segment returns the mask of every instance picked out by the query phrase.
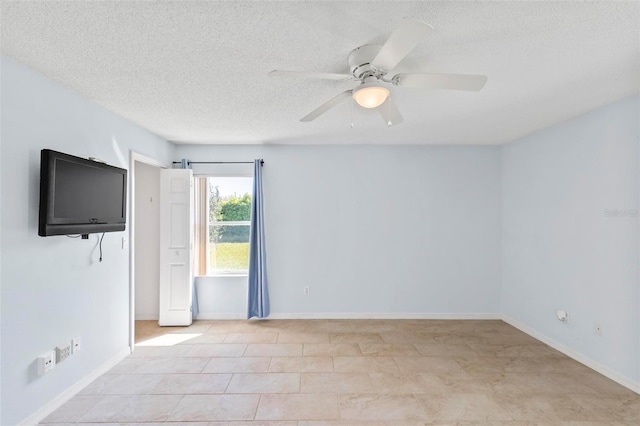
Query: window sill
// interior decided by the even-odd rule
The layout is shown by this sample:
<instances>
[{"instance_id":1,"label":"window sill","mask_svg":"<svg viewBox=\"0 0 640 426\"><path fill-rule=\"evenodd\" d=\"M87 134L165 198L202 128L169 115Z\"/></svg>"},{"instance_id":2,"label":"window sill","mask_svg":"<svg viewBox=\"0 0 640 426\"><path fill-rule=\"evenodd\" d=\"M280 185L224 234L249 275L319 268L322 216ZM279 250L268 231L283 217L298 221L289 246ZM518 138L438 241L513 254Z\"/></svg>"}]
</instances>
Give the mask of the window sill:
<instances>
[{"instance_id":1,"label":"window sill","mask_svg":"<svg viewBox=\"0 0 640 426\"><path fill-rule=\"evenodd\" d=\"M233 278L237 277L240 278L244 277L248 277L248 272L217 272L209 274L205 275L201 275L197 277L200 278L221 278L219 277L228 278Z\"/></svg>"}]
</instances>

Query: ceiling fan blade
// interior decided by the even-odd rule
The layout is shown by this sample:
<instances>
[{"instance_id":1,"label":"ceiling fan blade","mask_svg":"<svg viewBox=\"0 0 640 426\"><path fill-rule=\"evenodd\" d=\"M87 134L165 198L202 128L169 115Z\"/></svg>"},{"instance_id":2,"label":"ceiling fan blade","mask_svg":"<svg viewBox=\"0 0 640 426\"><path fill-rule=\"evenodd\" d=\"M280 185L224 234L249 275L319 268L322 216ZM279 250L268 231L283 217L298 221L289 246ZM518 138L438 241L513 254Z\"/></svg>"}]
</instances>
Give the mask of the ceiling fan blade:
<instances>
[{"instance_id":1,"label":"ceiling fan blade","mask_svg":"<svg viewBox=\"0 0 640 426\"><path fill-rule=\"evenodd\" d=\"M431 25L412 19L404 19L399 27L392 33L371 63L377 69L386 71L390 71L408 54L420 43L433 28Z\"/></svg>"},{"instance_id":2,"label":"ceiling fan blade","mask_svg":"<svg viewBox=\"0 0 640 426\"><path fill-rule=\"evenodd\" d=\"M337 80L337 81L344 80L349 80L353 78L352 76L347 74L327 73L321 73L298 71L278 70L273 70L268 74L273 77L299 78L304 79L314 79Z\"/></svg>"},{"instance_id":3,"label":"ceiling fan blade","mask_svg":"<svg viewBox=\"0 0 640 426\"><path fill-rule=\"evenodd\" d=\"M389 96L382 105L377 108L388 127L395 125L402 123L404 119L395 104Z\"/></svg>"},{"instance_id":4,"label":"ceiling fan blade","mask_svg":"<svg viewBox=\"0 0 640 426\"><path fill-rule=\"evenodd\" d=\"M312 121L330 109L336 106L341 102L346 99L352 97L352 90L348 90L341 93L319 107L304 117L299 121L304 122L308 122Z\"/></svg>"},{"instance_id":5,"label":"ceiling fan blade","mask_svg":"<svg viewBox=\"0 0 640 426\"><path fill-rule=\"evenodd\" d=\"M408 73L396 74L392 81L396 86L433 89L463 90L470 91L479 91L484 87L487 81L487 76L483 75L451 74Z\"/></svg>"}]
</instances>

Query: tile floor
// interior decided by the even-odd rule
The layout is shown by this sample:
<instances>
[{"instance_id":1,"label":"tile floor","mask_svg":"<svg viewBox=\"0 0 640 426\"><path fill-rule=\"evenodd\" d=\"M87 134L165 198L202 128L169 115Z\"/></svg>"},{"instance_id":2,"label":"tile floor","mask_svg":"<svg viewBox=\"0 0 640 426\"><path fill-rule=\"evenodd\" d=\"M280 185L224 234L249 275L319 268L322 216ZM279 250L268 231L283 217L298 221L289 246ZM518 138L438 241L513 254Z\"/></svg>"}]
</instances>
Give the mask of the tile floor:
<instances>
[{"instance_id":1,"label":"tile floor","mask_svg":"<svg viewBox=\"0 0 640 426\"><path fill-rule=\"evenodd\" d=\"M160 328L153 320L136 323L137 343L134 353L90 385L42 422L48 424L148 424L313 426L328 425L587 425L640 425L640 396L500 321L374 320L270 320L266 321L197 321L189 328Z\"/></svg>"}]
</instances>

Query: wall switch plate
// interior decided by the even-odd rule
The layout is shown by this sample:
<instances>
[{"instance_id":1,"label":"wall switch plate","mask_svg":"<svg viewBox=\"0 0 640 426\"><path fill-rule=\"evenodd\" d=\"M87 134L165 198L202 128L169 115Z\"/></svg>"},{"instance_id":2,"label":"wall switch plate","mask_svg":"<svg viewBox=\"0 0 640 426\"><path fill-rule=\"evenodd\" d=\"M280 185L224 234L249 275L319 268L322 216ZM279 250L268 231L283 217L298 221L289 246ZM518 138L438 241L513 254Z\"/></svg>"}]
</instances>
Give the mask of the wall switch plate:
<instances>
[{"instance_id":1,"label":"wall switch plate","mask_svg":"<svg viewBox=\"0 0 640 426\"><path fill-rule=\"evenodd\" d=\"M54 369L55 365L56 355L55 351L49 351L37 358L38 372L39 375L42 375Z\"/></svg>"},{"instance_id":2,"label":"wall switch plate","mask_svg":"<svg viewBox=\"0 0 640 426\"><path fill-rule=\"evenodd\" d=\"M55 351L56 353L56 363L60 363L71 355L71 347L70 343L65 345L56 347Z\"/></svg>"},{"instance_id":3,"label":"wall switch plate","mask_svg":"<svg viewBox=\"0 0 640 426\"><path fill-rule=\"evenodd\" d=\"M304 287L303 292L304 295L309 295L310 293L310 288L308 287Z\"/></svg>"},{"instance_id":4,"label":"wall switch plate","mask_svg":"<svg viewBox=\"0 0 640 426\"><path fill-rule=\"evenodd\" d=\"M71 354L75 354L81 350L82 346L80 337L75 337L77 338L73 338L71 342Z\"/></svg>"}]
</instances>

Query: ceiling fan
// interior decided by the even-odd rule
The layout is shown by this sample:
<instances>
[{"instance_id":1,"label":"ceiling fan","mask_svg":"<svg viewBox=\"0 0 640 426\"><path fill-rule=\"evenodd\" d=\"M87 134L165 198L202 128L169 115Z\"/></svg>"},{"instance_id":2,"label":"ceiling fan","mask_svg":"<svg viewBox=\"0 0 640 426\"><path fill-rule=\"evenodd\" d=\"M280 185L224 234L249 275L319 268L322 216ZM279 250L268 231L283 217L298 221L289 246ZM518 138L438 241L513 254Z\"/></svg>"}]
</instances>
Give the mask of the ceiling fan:
<instances>
[{"instance_id":1,"label":"ceiling fan","mask_svg":"<svg viewBox=\"0 0 640 426\"><path fill-rule=\"evenodd\" d=\"M273 70L268 75L278 77L309 78L342 81L350 80L360 83L355 88L342 92L301 119L302 122L310 122L348 98L352 98L362 108L377 109L388 126L396 125L402 122L403 118L395 104L391 100L388 85L417 88L478 91L484 87L488 77L482 75L418 73L402 73L392 74L393 69L433 30L432 26L423 22L411 19L404 19L399 27L395 29L381 48L374 45L363 45L353 50L348 56L348 63L351 74L305 72L297 71ZM386 77L392 75L391 79Z\"/></svg>"}]
</instances>

